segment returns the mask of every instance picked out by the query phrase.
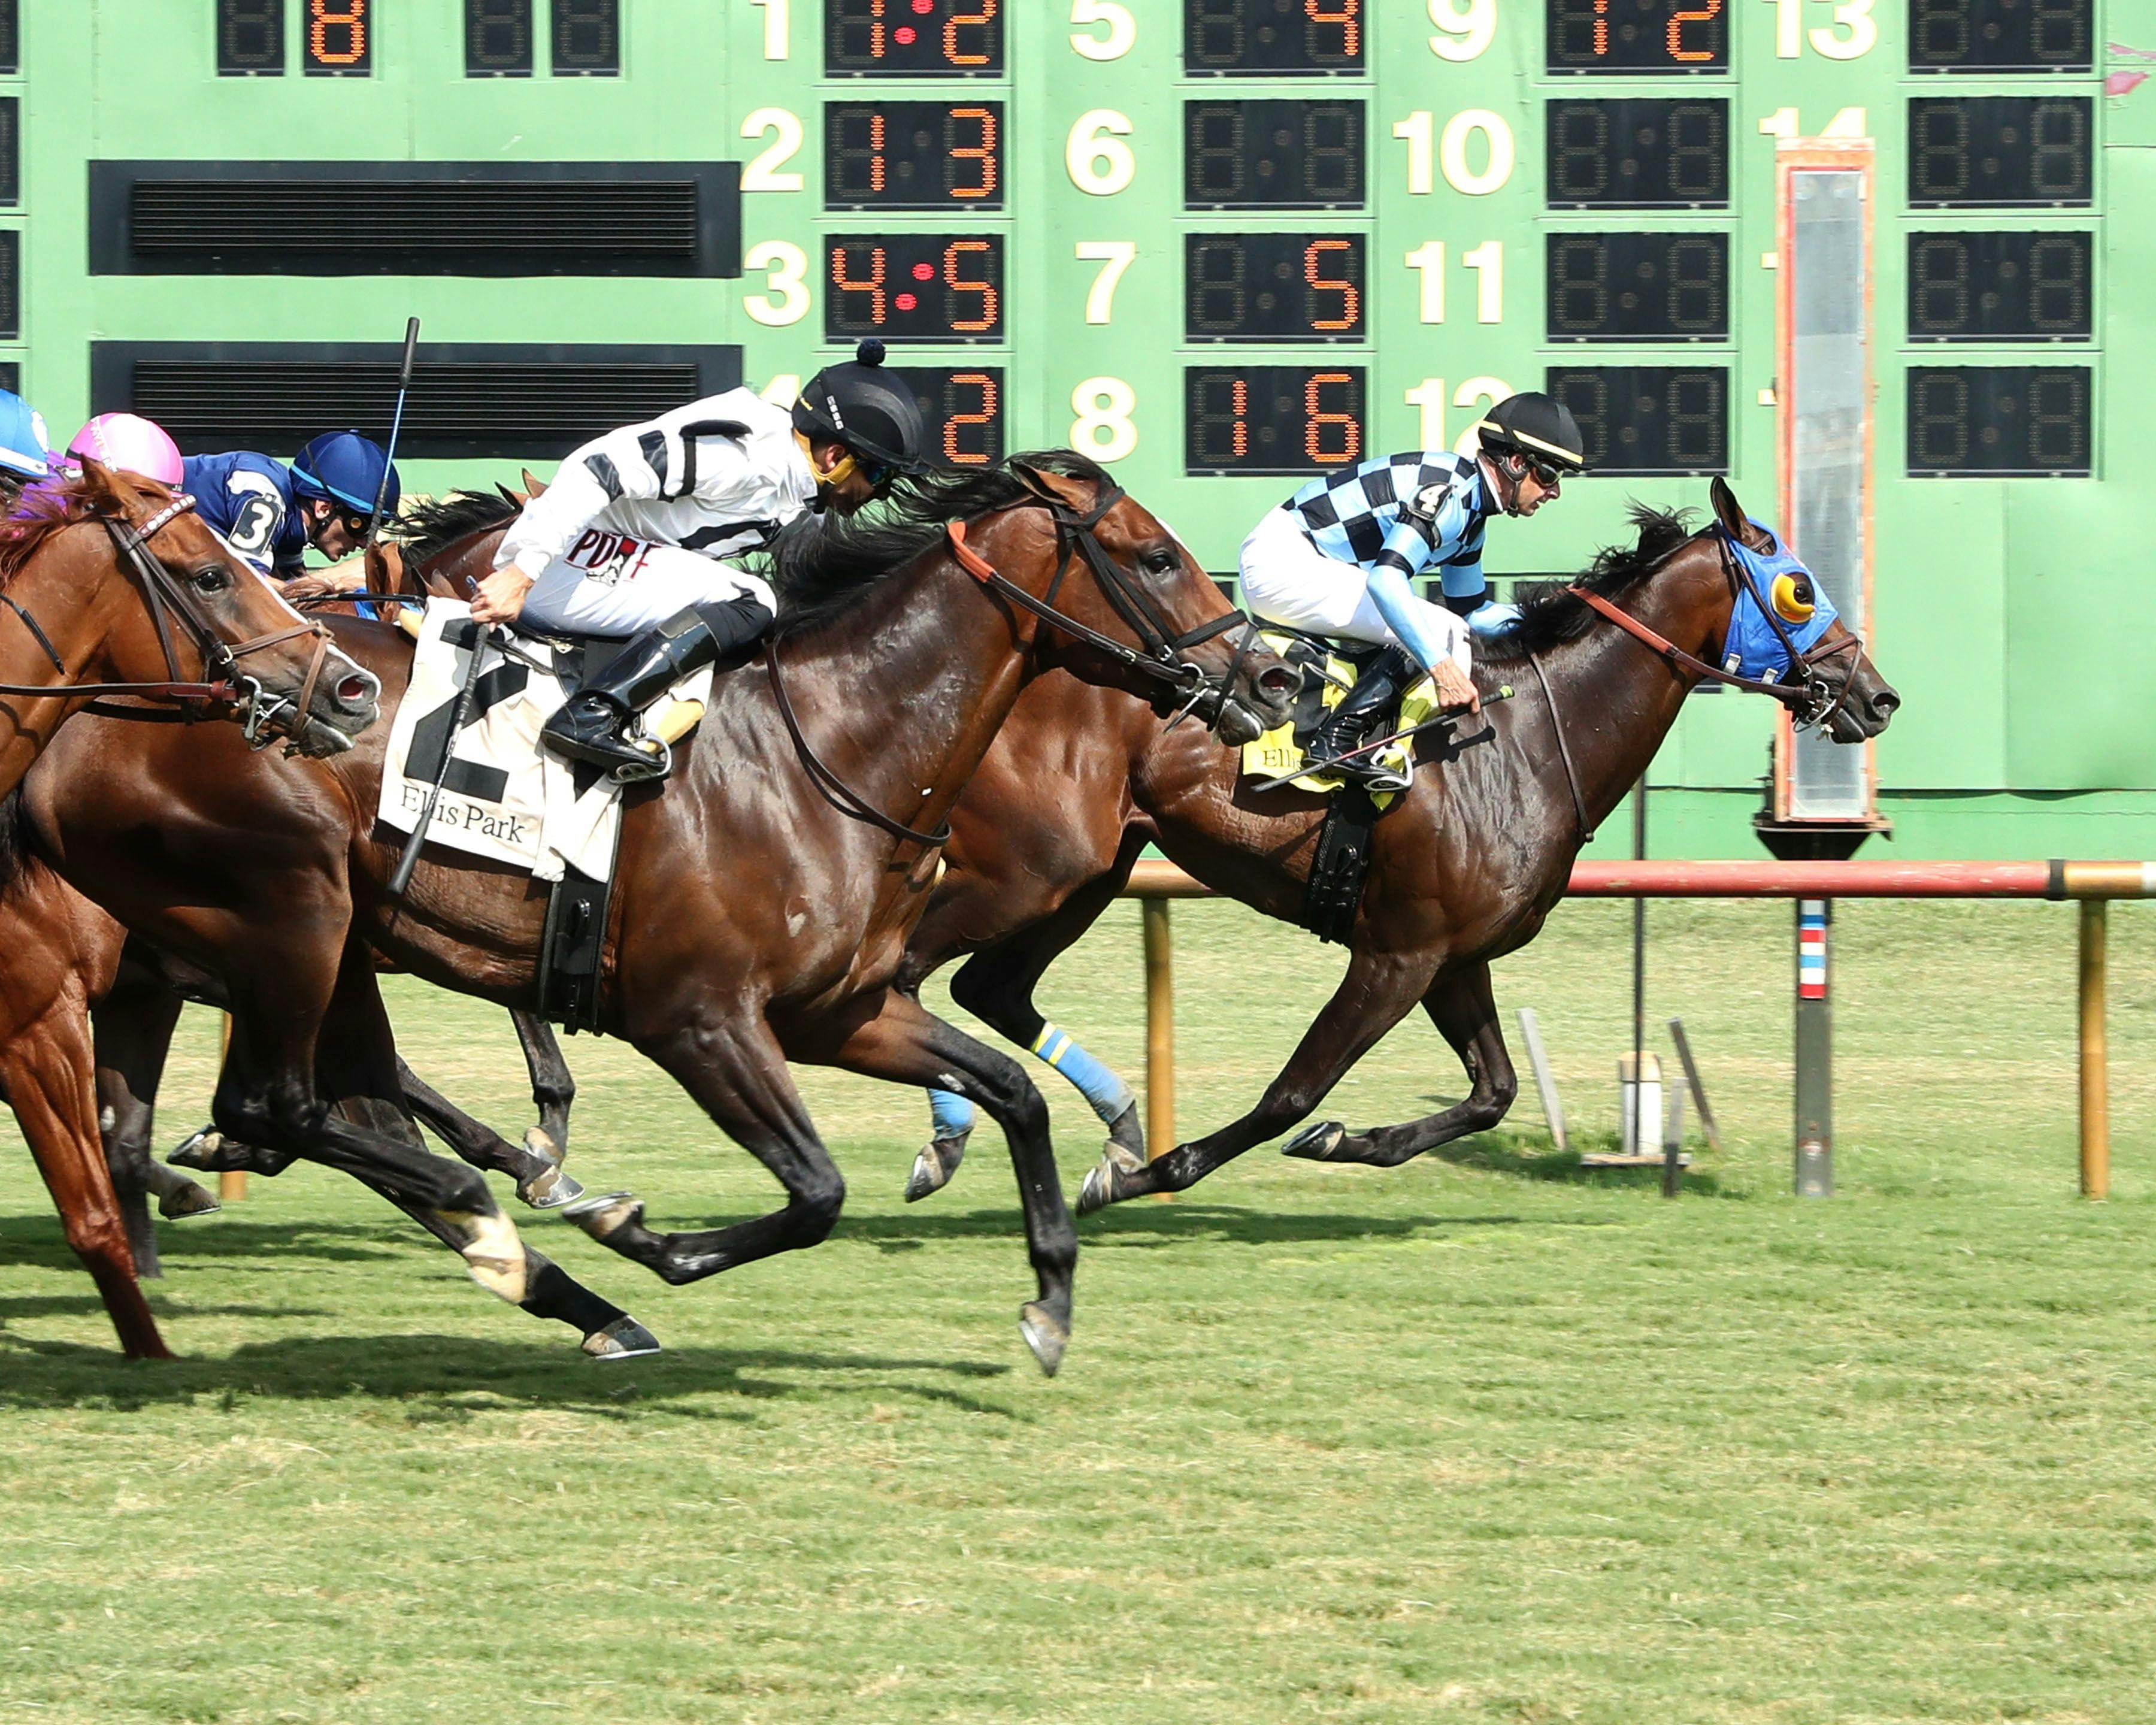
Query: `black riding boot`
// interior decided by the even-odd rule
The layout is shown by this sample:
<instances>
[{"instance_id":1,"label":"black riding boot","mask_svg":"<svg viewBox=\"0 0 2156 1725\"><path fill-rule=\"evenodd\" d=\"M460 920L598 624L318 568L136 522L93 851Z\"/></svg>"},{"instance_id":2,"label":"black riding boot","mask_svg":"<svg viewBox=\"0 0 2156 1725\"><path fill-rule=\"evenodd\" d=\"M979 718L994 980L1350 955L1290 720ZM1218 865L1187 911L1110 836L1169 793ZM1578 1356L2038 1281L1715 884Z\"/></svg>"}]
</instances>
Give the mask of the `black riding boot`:
<instances>
[{"instance_id":1,"label":"black riding boot","mask_svg":"<svg viewBox=\"0 0 2156 1725\"><path fill-rule=\"evenodd\" d=\"M1310 751L1312 760L1322 762L1361 746L1373 736L1374 721L1421 672L1418 663L1403 647L1389 644L1370 662L1314 735ZM1396 790L1406 788L1403 776L1363 757L1324 769L1375 789Z\"/></svg>"},{"instance_id":2,"label":"black riding boot","mask_svg":"<svg viewBox=\"0 0 2156 1725\"><path fill-rule=\"evenodd\" d=\"M622 783L654 777L665 771L669 752L659 739L644 735L636 723L639 712L681 677L755 644L773 620L768 608L752 597L690 608L629 643L598 676L562 706L542 727L542 742L561 755L607 768Z\"/></svg>"}]
</instances>

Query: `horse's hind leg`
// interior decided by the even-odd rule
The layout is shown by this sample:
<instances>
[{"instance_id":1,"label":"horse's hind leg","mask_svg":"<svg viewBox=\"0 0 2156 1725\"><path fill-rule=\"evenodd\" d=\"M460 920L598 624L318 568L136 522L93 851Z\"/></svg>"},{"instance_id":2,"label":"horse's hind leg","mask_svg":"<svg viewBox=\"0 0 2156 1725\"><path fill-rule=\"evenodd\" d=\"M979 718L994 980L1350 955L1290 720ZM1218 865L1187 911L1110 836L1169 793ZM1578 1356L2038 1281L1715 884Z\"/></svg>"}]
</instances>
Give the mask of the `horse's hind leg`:
<instances>
[{"instance_id":1,"label":"horse's hind leg","mask_svg":"<svg viewBox=\"0 0 2156 1725\"><path fill-rule=\"evenodd\" d=\"M1284 1153L1309 1159L1393 1168L1442 1143L1493 1127L1504 1118L1517 1093L1517 1078L1504 1043L1486 963L1476 961L1445 967L1423 999L1432 1021L1455 1050L1471 1082L1469 1096L1443 1111L1415 1121L1352 1134L1333 1122L1312 1127L1284 1147Z\"/></svg>"},{"instance_id":2,"label":"horse's hind leg","mask_svg":"<svg viewBox=\"0 0 2156 1725\"><path fill-rule=\"evenodd\" d=\"M785 1207L749 1220L710 1230L661 1234L644 1225L644 1202L626 1191L584 1199L564 1212L599 1242L643 1265L672 1285L683 1285L775 1254L814 1245L828 1236L840 1211L845 1191L843 1178L816 1133L787 1067L785 1053L765 1020L737 1014L683 1024L663 1035L639 1040L639 1048L683 1086L723 1131L762 1163L788 1193Z\"/></svg>"},{"instance_id":3,"label":"horse's hind leg","mask_svg":"<svg viewBox=\"0 0 2156 1725\"><path fill-rule=\"evenodd\" d=\"M505 1174L516 1181L518 1197L529 1205L542 1210L563 1207L583 1195L583 1187L537 1147L529 1132L524 1146L512 1145L487 1126L465 1113L418 1077L399 1055L396 1065L405 1108L434 1132L459 1157L475 1168Z\"/></svg>"},{"instance_id":4,"label":"horse's hind leg","mask_svg":"<svg viewBox=\"0 0 2156 1725\"><path fill-rule=\"evenodd\" d=\"M1069 1341L1077 1240L1062 1194L1050 1140L1046 1104L1018 1063L931 1014L910 996L892 990L884 996L879 1013L852 1031L831 1058L847 1070L910 1084L931 1083L979 1101L998 1120L1006 1134L1027 1228L1029 1255L1037 1276L1038 1298L1021 1309L1021 1332L1046 1373L1055 1373Z\"/></svg>"},{"instance_id":5,"label":"horse's hind leg","mask_svg":"<svg viewBox=\"0 0 2156 1725\"><path fill-rule=\"evenodd\" d=\"M1050 1024L1034 1004L1033 994L1050 964L1091 928L1120 892L1146 839L1143 832L1128 831L1111 865L1055 902L1059 883L1029 875L1027 883L969 877L946 920L951 928L995 917L1013 931L978 947L951 981L952 999L1010 1040L1047 1062L1084 1095L1108 1129L1111 1154L1118 1146L1135 1163L1145 1161L1146 1144L1137 1101L1126 1081L1058 1026ZM917 1158L904 1195L911 1203L939 1190L957 1170L970 1127L970 1104L952 1092L932 1087L934 1134ZM943 962L941 956L916 966L913 956L957 950L933 909L911 942L902 993L917 996L919 981ZM1030 902L1014 902L1029 886L1034 896Z\"/></svg>"},{"instance_id":6,"label":"horse's hind leg","mask_svg":"<svg viewBox=\"0 0 2156 1725\"><path fill-rule=\"evenodd\" d=\"M552 1027L544 1018L515 1009L510 1014L526 1062L533 1099L540 1111L539 1122L524 1135L526 1147L558 1168L566 1158L571 1110L577 1088Z\"/></svg>"},{"instance_id":7,"label":"horse's hind leg","mask_svg":"<svg viewBox=\"0 0 2156 1725\"><path fill-rule=\"evenodd\" d=\"M1143 1193L1184 1190L1225 1163L1300 1122L1319 1104L1347 1071L1396 1024L1427 988L1433 969L1423 953L1379 953L1358 947L1339 986L1306 1033L1289 1061L1250 1113L1204 1138L1182 1145L1149 1163L1128 1167L1112 1153L1087 1175L1078 1204L1081 1214Z\"/></svg>"}]
</instances>

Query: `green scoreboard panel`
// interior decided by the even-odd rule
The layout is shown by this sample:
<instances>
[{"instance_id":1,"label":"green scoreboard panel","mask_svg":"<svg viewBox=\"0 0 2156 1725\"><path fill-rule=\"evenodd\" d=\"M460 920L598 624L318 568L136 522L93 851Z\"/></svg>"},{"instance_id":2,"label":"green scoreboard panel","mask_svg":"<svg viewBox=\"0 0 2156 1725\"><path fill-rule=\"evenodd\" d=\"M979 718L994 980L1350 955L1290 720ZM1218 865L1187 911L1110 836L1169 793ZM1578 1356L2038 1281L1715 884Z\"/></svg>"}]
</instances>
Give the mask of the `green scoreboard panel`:
<instances>
[{"instance_id":1,"label":"green scoreboard panel","mask_svg":"<svg viewBox=\"0 0 2156 1725\"><path fill-rule=\"evenodd\" d=\"M2086 790L2107 819L2151 819L2156 751L2138 737L2156 630L2107 627L2112 611L2143 615L2150 506L2131 464L2156 432L2142 379L2156 361L2156 28L2125 0L0 0L0 181L18 217L1 228L0 349L55 424L127 401L261 437L378 412L389 342L417 312L436 382L413 446L423 484L514 473L662 393L739 379L775 395L871 333L890 343L958 464L1066 443L1104 460L1220 571L1254 521L1307 475L1404 447L1461 445L1495 398L1537 386L1573 405L1599 469L1533 522L1493 528L1488 565L1498 577L1568 569L1624 527L1628 500L1700 504L1707 474L1728 473L1756 515L1781 510L1784 328L1780 159L1814 141L1867 149L1869 627L1907 703L1878 755L1886 798ZM1697 701L1656 769L1705 811L1754 797L1772 715L1727 697ZM1928 849L1969 844L1910 803L1897 814Z\"/></svg>"}]
</instances>

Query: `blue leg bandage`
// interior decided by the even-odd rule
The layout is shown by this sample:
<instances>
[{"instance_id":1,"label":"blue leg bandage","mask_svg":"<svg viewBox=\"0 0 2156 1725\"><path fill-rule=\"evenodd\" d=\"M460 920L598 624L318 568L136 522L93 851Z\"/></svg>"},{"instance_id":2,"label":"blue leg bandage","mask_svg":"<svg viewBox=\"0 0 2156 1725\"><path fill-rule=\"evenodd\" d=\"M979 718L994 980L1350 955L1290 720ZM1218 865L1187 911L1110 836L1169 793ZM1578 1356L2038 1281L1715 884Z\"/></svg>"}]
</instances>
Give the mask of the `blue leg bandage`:
<instances>
[{"instance_id":1,"label":"blue leg bandage","mask_svg":"<svg viewBox=\"0 0 2156 1725\"><path fill-rule=\"evenodd\" d=\"M975 1106L966 1098L948 1091L932 1088L929 1091L934 1137L948 1137L958 1136L970 1130L976 1122Z\"/></svg>"},{"instance_id":2,"label":"blue leg bandage","mask_svg":"<svg viewBox=\"0 0 2156 1725\"><path fill-rule=\"evenodd\" d=\"M1029 1047L1031 1052L1059 1071L1082 1093L1104 1122L1112 1125L1135 1101L1134 1094L1118 1076L1052 1023L1044 1022L1042 1029Z\"/></svg>"}]
</instances>

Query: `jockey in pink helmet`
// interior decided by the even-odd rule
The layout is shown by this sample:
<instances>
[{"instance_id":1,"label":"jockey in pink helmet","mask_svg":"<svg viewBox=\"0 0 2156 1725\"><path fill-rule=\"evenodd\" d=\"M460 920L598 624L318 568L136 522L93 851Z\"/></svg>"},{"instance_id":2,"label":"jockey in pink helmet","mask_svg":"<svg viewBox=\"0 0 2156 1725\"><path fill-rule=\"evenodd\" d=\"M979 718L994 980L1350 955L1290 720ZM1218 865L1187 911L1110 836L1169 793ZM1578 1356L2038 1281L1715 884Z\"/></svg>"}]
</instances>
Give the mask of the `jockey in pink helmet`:
<instances>
[{"instance_id":1,"label":"jockey in pink helmet","mask_svg":"<svg viewBox=\"0 0 2156 1725\"><path fill-rule=\"evenodd\" d=\"M182 457L172 439L160 427L146 418L128 413L110 413L93 417L69 442L65 454L78 461L84 457L95 459L105 465L151 480L177 490L183 480Z\"/></svg>"}]
</instances>

